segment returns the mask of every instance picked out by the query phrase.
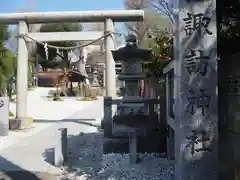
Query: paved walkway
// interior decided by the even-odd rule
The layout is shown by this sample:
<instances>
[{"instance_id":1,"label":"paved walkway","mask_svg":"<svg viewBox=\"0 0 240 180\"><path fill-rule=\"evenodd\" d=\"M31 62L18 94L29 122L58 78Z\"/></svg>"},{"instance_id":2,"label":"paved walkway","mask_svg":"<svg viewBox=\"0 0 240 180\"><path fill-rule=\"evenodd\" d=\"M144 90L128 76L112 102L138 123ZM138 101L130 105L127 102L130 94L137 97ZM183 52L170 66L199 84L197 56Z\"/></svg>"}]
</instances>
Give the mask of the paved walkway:
<instances>
[{"instance_id":1,"label":"paved walkway","mask_svg":"<svg viewBox=\"0 0 240 180\"><path fill-rule=\"evenodd\" d=\"M40 116L40 112L38 115L35 109L34 119L36 119L34 123L35 129L28 132L11 132L9 136L2 140L2 144L8 144L6 145L0 145L0 151L1 155L0 162L0 167L2 171L7 171L9 176L15 179L14 174L18 177L17 179L42 179L46 180L49 178L56 179L56 177L51 177L55 174L59 174L61 171L50 164L53 155L50 151L54 146L56 142L55 135L59 128L64 127L68 129L68 136L75 136L82 132L87 133L96 132L101 120L103 112L102 105L102 99L90 102L74 102L69 99L62 102L58 102L59 104L46 104L46 102L42 108L49 109L51 113L47 114ZM61 116L67 115L63 112L70 112L71 115L63 118ZM55 117L49 115L55 113ZM26 171L34 172L34 175ZM47 177L39 178L41 176L46 176L47 173ZM70 145L75 142L68 142ZM6 143L9 138L10 143ZM38 98L38 107L40 102ZM56 117L58 113L59 117ZM42 113L44 113L41 108ZM40 172L40 174L35 174ZM0 178L1 180L1 173Z\"/></svg>"},{"instance_id":2,"label":"paved walkway","mask_svg":"<svg viewBox=\"0 0 240 180\"><path fill-rule=\"evenodd\" d=\"M29 91L28 96L28 103L27 112L28 116L38 120L46 120L50 123L34 123L32 128L26 131L28 132L20 132L10 131L8 136L2 137L0 137L0 151L19 141L23 138L29 137L45 129L51 125L51 123L64 119L70 116L76 112L86 107L90 106L95 102L83 102L77 101L73 98L64 98L64 102L60 102L48 101L46 97L48 93L52 88L38 88L33 91ZM16 110L16 104L14 103L10 103L10 110L13 112L17 111Z\"/></svg>"}]
</instances>

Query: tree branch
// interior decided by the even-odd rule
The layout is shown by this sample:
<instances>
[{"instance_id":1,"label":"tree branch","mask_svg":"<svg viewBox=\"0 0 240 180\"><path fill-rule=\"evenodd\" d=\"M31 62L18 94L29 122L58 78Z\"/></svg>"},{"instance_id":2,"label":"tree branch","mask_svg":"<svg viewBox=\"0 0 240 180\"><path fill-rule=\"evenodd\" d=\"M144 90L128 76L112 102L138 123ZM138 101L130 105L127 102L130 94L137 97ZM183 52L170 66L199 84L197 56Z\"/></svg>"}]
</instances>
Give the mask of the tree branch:
<instances>
[{"instance_id":1,"label":"tree branch","mask_svg":"<svg viewBox=\"0 0 240 180\"><path fill-rule=\"evenodd\" d=\"M175 23L172 11L167 1L165 0L149 0L149 2L153 9L158 12L161 12L168 16L169 19L171 23L171 25L173 25L174 27Z\"/></svg>"}]
</instances>

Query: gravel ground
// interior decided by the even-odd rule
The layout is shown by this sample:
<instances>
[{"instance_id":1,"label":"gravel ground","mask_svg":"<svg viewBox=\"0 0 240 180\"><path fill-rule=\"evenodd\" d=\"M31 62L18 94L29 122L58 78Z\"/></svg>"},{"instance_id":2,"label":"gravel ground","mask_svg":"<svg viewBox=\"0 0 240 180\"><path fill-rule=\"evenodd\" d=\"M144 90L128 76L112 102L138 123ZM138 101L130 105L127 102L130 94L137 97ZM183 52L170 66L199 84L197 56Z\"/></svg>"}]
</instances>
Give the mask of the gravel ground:
<instances>
[{"instance_id":1,"label":"gravel ground","mask_svg":"<svg viewBox=\"0 0 240 180\"><path fill-rule=\"evenodd\" d=\"M63 175L60 179L67 180L170 180L172 173L172 168L169 162L165 159L161 158L156 154L140 154L139 156L140 162L134 166L129 164L128 154L112 154L102 155L102 144L103 138L101 133L96 133L86 134L80 133L79 135L74 137L70 137L69 140L74 141L74 146L69 147L69 157L68 164L64 167L64 171Z\"/></svg>"}]
</instances>

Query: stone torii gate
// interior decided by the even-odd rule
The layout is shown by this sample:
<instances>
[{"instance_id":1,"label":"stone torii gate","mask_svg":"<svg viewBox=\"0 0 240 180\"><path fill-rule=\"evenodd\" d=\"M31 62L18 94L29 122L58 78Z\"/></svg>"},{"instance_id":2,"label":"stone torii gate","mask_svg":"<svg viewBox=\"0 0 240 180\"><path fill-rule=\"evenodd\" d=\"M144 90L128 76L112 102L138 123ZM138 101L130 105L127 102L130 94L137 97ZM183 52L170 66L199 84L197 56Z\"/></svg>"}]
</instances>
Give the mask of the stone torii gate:
<instances>
[{"instance_id":1,"label":"stone torii gate","mask_svg":"<svg viewBox=\"0 0 240 180\"><path fill-rule=\"evenodd\" d=\"M27 111L28 69L28 55L27 44L26 40L31 42L31 38L38 41L42 42L51 41L71 41L90 40L94 40L100 37L109 32L114 32L114 22L142 21L144 17L144 12L141 10L113 10L109 11L81 11L59 12L40 12L22 13L0 14L0 23L11 24L18 24L18 34L23 35L27 34L29 38L25 39L20 36L18 40L17 61L17 91L16 114L16 119L12 121L16 129L22 129L26 128L23 124L27 117ZM28 33L28 28L27 24L50 23L57 23L66 22L105 22L105 32L65 32L43 33ZM112 56L111 50L115 49L113 36L105 36L104 40L105 42L106 70L106 96L116 97L116 80L115 63Z\"/></svg>"}]
</instances>

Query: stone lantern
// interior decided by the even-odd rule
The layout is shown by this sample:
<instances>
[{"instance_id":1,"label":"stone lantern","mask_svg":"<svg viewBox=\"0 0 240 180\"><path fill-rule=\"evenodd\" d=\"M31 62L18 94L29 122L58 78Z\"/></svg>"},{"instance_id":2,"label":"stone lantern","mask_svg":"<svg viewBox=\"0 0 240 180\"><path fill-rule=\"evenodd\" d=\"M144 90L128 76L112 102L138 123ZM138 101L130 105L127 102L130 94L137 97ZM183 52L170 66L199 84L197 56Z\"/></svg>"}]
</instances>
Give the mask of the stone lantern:
<instances>
[{"instance_id":1,"label":"stone lantern","mask_svg":"<svg viewBox=\"0 0 240 180\"><path fill-rule=\"evenodd\" d=\"M91 86L94 87L100 87L100 85L98 79L98 72L96 68L95 68L92 74L93 74L93 81Z\"/></svg>"},{"instance_id":2,"label":"stone lantern","mask_svg":"<svg viewBox=\"0 0 240 180\"><path fill-rule=\"evenodd\" d=\"M117 111L113 119L113 134L119 133L119 128L129 136L129 146L130 162L137 162L137 136L141 136L144 132L144 129L151 123L151 119L145 107L143 100L140 96L140 80L144 79L145 75L142 70L142 61L146 61L150 59L151 51L146 49L141 49L137 47L137 41L135 35L129 35L126 39L126 45L123 47L112 51L113 57L115 61L122 61L122 70L118 77L120 80L125 82L124 92L123 97L120 104L118 104Z\"/></svg>"},{"instance_id":3,"label":"stone lantern","mask_svg":"<svg viewBox=\"0 0 240 180\"><path fill-rule=\"evenodd\" d=\"M122 101L120 105L118 107L117 115L132 115L143 114L144 112L144 107L143 103L141 103L137 102L142 98L139 96L140 92L140 80L144 79L145 75L142 71L142 61L146 60L150 60L149 59L151 55L151 51L150 50L142 49L138 48L137 45L136 37L133 35L129 35L126 39L126 45L123 47L112 51L114 60L117 61L121 61L122 63L122 70L118 77L120 81L124 81L125 86ZM126 122L131 124L131 120L130 122Z\"/></svg>"}]
</instances>

